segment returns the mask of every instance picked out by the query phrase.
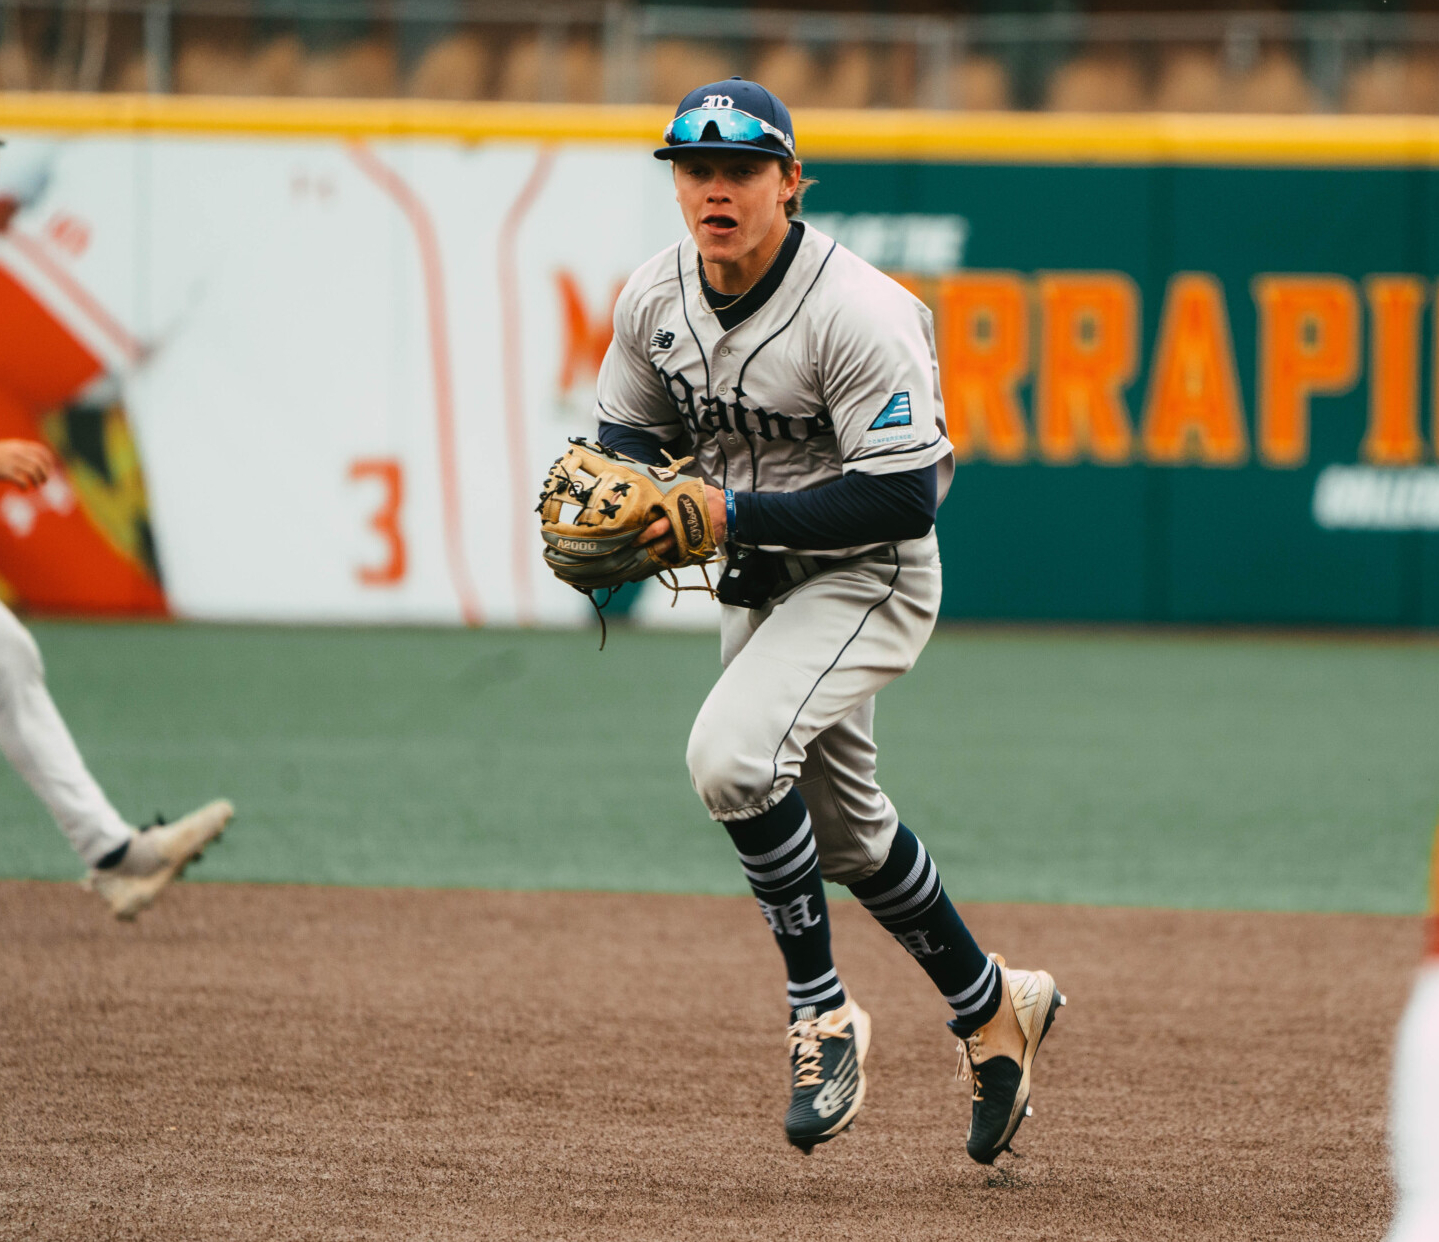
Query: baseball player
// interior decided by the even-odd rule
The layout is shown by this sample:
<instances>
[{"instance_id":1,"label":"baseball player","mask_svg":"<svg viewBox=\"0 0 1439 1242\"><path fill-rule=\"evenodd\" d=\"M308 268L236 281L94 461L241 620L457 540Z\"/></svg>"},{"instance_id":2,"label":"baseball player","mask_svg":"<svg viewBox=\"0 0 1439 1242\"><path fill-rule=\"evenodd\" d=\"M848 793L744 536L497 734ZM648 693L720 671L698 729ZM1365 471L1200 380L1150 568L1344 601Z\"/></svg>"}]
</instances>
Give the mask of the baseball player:
<instances>
[{"instance_id":1,"label":"baseball player","mask_svg":"<svg viewBox=\"0 0 1439 1242\"><path fill-rule=\"evenodd\" d=\"M792 1094L784 1125L789 1141L806 1152L847 1128L862 1105L871 1024L834 965L822 877L846 885L928 973L951 1009L950 1027L960 1038L961 1077L974 1082L968 1154L989 1164L1006 1148L1027 1110L1034 1056L1063 998L1049 973L1018 970L981 951L946 895L933 861L875 782L874 694L914 664L934 627L942 589L934 517L954 473L940 397L931 315L908 291L796 217L805 187L788 110L757 83L736 78L699 87L683 99L655 157L668 161L689 237L646 263L630 279L616 304L614 337L599 374L597 412L601 444L649 464L692 453L704 479L710 519L727 546L720 586L722 675L702 707L687 745L690 777L712 818L724 824L786 964ZM645 529L638 542L665 554L675 540L667 519Z\"/></svg>"},{"instance_id":2,"label":"baseball player","mask_svg":"<svg viewBox=\"0 0 1439 1242\"><path fill-rule=\"evenodd\" d=\"M1437 833L1431 857L1429 915L1426 921L1425 957L1400 1029L1392 1083L1392 1138L1399 1203L1389 1242L1432 1242L1439 1237L1439 833Z\"/></svg>"},{"instance_id":3,"label":"baseball player","mask_svg":"<svg viewBox=\"0 0 1439 1242\"><path fill-rule=\"evenodd\" d=\"M99 894L118 918L131 919L153 902L160 892L222 832L234 811L228 801L215 801L169 825L138 829L126 824L90 774L45 685L42 660L34 640L9 609L0 604L0 750L49 810L79 856L90 866L86 886ZM25 490L41 486L57 466L48 447L28 440L0 440L0 480Z\"/></svg>"}]
</instances>

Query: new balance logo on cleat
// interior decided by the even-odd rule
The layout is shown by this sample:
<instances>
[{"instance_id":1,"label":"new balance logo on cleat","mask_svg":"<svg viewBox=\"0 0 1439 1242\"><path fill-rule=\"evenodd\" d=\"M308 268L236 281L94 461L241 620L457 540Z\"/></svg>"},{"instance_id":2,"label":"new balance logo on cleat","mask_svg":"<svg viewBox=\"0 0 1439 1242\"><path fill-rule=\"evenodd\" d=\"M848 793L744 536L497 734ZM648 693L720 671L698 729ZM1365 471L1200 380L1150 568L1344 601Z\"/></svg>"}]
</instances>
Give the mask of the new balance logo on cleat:
<instances>
[{"instance_id":1,"label":"new balance logo on cleat","mask_svg":"<svg viewBox=\"0 0 1439 1242\"><path fill-rule=\"evenodd\" d=\"M656 331L651 340L652 347L662 350L668 350L673 344L675 337L673 332L662 329Z\"/></svg>"},{"instance_id":2,"label":"new balance logo on cleat","mask_svg":"<svg viewBox=\"0 0 1439 1242\"><path fill-rule=\"evenodd\" d=\"M828 1119L845 1106L853 1096L859 1080L859 1067L851 1046L832 1078L824 1083L812 1101L812 1107L821 1118Z\"/></svg>"},{"instance_id":3,"label":"new balance logo on cleat","mask_svg":"<svg viewBox=\"0 0 1439 1242\"><path fill-rule=\"evenodd\" d=\"M784 1122L788 1141L808 1154L814 1146L829 1140L851 1124L861 1107L866 1089L863 1064L869 1045L870 1017L850 999L840 1008L813 1017L813 1010L803 1010L788 1032L792 1077L792 1097Z\"/></svg>"}]
</instances>

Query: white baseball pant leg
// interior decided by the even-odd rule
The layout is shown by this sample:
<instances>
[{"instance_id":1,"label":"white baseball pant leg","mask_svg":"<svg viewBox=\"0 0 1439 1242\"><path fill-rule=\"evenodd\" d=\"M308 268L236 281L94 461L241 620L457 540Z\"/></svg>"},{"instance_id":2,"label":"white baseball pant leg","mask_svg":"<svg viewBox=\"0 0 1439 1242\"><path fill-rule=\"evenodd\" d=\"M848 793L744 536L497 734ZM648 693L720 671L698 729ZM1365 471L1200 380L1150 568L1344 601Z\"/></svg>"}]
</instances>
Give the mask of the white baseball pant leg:
<instances>
[{"instance_id":1,"label":"white baseball pant leg","mask_svg":"<svg viewBox=\"0 0 1439 1242\"><path fill-rule=\"evenodd\" d=\"M887 857L899 818L875 779L874 694L913 666L933 630L940 600L941 572L934 533L879 554L857 559L806 580L760 610L724 606L721 619L723 674L701 708L690 737L687 759L693 784L713 819L724 822L751 818L773 807L797 784L808 805L824 878L849 884L874 872Z\"/></svg>"},{"instance_id":2,"label":"white baseball pant leg","mask_svg":"<svg viewBox=\"0 0 1439 1242\"><path fill-rule=\"evenodd\" d=\"M1432 1242L1439 1237L1439 962L1430 960L1421 971L1400 1028L1393 1075L1392 1100L1392 1137L1395 1171L1399 1191L1398 1210L1387 1242Z\"/></svg>"},{"instance_id":3,"label":"white baseball pant leg","mask_svg":"<svg viewBox=\"0 0 1439 1242\"><path fill-rule=\"evenodd\" d=\"M0 750L48 809L79 856L90 866L129 840L130 830L91 775L45 685L43 665L36 642L11 611L0 604Z\"/></svg>"}]
</instances>

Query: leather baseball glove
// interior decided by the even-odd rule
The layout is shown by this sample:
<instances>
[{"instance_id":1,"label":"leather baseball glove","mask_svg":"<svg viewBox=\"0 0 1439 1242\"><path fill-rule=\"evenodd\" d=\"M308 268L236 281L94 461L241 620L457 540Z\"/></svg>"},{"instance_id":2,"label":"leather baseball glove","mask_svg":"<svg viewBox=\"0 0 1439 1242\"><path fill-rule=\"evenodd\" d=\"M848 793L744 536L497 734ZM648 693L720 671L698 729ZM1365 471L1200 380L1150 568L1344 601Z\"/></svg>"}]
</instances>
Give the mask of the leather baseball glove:
<instances>
[{"instance_id":1,"label":"leather baseball glove","mask_svg":"<svg viewBox=\"0 0 1439 1242\"><path fill-rule=\"evenodd\" d=\"M702 479L679 473L692 459L670 459L665 466L645 465L583 438L571 438L569 450L552 465L542 488L539 506L545 561L558 578L590 596L598 612L604 605L593 598L594 592L668 573L671 590L692 589L680 586L671 572L680 567L709 562L716 554L717 546ZM677 545L671 560L633 542L648 525L662 517L669 517Z\"/></svg>"}]
</instances>

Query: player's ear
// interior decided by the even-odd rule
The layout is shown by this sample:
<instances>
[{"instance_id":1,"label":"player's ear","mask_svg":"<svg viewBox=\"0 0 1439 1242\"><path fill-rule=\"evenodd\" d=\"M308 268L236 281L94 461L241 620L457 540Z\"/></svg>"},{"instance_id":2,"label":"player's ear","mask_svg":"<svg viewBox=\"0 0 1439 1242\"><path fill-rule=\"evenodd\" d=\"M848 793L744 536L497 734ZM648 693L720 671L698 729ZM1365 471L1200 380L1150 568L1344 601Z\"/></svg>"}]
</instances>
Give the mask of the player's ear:
<instances>
[{"instance_id":1,"label":"player's ear","mask_svg":"<svg viewBox=\"0 0 1439 1242\"><path fill-rule=\"evenodd\" d=\"M782 161L780 165L782 176L782 181L779 201L783 203L788 201L796 194L802 175L802 164L797 160L788 161L788 166Z\"/></svg>"}]
</instances>

